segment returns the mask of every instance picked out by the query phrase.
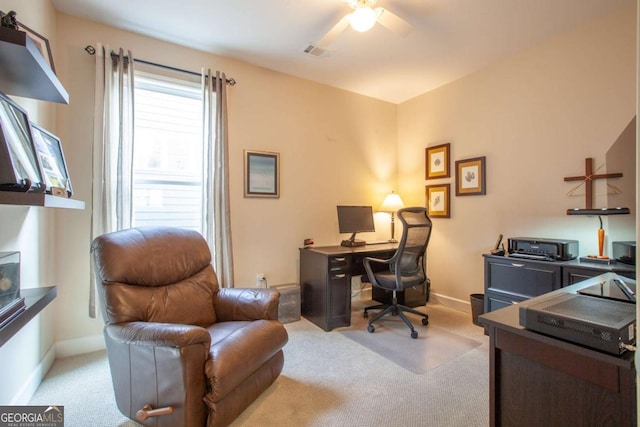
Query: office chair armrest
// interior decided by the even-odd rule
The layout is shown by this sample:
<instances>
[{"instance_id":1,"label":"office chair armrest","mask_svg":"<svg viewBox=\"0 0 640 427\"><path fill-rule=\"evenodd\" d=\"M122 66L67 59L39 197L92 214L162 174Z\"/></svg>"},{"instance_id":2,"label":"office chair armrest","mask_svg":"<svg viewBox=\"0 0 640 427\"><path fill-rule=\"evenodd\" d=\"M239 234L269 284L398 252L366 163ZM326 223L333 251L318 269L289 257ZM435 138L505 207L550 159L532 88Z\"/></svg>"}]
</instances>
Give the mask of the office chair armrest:
<instances>
[{"instance_id":1,"label":"office chair armrest","mask_svg":"<svg viewBox=\"0 0 640 427\"><path fill-rule=\"evenodd\" d=\"M363 260L364 263L372 262L388 264L394 259L392 258L386 259L382 259L370 257L365 257Z\"/></svg>"},{"instance_id":2,"label":"office chair armrest","mask_svg":"<svg viewBox=\"0 0 640 427\"><path fill-rule=\"evenodd\" d=\"M115 342L126 344L132 344L155 347L157 346L172 347L185 347L194 344L201 344L208 349L210 345L211 339L209 332L204 328L192 325L175 324L148 322L127 322L129 323L113 324L106 325L104 331L107 336Z\"/></svg>"},{"instance_id":3,"label":"office chair armrest","mask_svg":"<svg viewBox=\"0 0 640 427\"><path fill-rule=\"evenodd\" d=\"M258 320L262 319L269 320L278 320L278 307L280 294L276 289L262 288L255 289L249 288L223 288L219 290L214 306L218 321L235 321Z\"/></svg>"},{"instance_id":4,"label":"office chair armrest","mask_svg":"<svg viewBox=\"0 0 640 427\"><path fill-rule=\"evenodd\" d=\"M368 277L370 282L375 286L379 286L374 274L373 270L371 267L370 263L373 262L381 264L390 264L394 259L394 257L387 259L382 259L370 257L364 257L363 260L363 264Z\"/></svg>"}]
</instances>

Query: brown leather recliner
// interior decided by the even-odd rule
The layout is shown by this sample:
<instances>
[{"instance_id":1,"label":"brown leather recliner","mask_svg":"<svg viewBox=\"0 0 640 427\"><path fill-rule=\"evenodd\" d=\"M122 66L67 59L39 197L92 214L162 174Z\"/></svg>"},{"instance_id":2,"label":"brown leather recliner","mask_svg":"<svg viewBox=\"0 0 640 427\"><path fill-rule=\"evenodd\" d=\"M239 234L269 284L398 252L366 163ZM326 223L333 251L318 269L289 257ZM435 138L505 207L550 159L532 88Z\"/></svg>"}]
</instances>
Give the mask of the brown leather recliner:
<instances>
[{"instance_id":1,"label":"brown leather recliner","mask_svg":"<svg viewBox=\"0 0 640 427\"><path fill-rule=\"evenodd\" d=\"M198 232L168 227L141 227L106 234L95 238L91 247L100 303L105 322L104 333L116 400L119 410L126 416L148 426L227 426L277 379L283 368L284 358L282 349L288 339L286 330L278 320L279 292L269 289L220 288L211 263L211 255L205 239Z\"/></svg>"}]
</instances>

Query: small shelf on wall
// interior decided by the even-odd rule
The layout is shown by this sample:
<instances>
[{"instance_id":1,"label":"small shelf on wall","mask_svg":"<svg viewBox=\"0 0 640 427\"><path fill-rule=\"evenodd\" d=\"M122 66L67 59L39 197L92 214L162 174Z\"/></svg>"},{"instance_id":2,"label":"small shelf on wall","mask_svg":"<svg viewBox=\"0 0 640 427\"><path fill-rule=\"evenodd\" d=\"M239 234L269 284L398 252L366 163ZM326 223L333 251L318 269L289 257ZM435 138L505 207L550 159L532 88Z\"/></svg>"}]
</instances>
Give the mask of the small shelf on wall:
<instances>
[{"instance_id":1,"label":"small shelf on wall","mask_svg":"<svg viewBox=\"0 0 640 427\"><path fill-rule=\"evenodd\" d=\"M83 201L42 193L18 192L4 191L0 191L0 204L7 205L35 206L40 207L56 208L77 209L81 210L85 208L85 204Z\"/></svg>"},{"instance_id":2,"label":"small shelf on wall","mask_svg":"<svg viewBox=\"0 0 640 427\"><path fill-rule=\"evenodd\" d=\"M6 343L13 336L32 319L44 309L57 295L57 291L55 286L29 289L22 289L20 293L25 302L25 309L4 326L0 330L0 347Z\"/></svg>"},{"instance_id":3,"label":"small shelf on wall","mask_svg":"<svg viewBox=\"0 0 640 427\"><path fill-rule=\"evenodd\" d=\"M10 95L25 97L66 104L69 104L69 95L45 59L33 40L23 31L0 26L0 78L0 91Z\"/></svg>"}]
</instances>

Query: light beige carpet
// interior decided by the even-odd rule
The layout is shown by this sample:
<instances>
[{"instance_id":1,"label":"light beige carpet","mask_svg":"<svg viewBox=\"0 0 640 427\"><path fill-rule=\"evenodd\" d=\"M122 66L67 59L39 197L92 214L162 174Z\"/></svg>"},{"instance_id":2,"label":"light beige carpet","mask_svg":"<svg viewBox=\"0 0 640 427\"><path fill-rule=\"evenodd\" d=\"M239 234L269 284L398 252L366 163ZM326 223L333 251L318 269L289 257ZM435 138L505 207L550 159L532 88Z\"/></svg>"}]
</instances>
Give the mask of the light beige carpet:
<instances>
[{"instance_id":1,"label":"light beige carpet","mask_svg":"<svg viewBox=\"0 0 640 427\"><path fill-rule=\"evenodd\" d=\"M430 314L429 305L415 308L430 315L429 325L422 325L420 316L408 313L408 318L418 333L418 338L413 340L410 336L410 330L399 316L387 315L374 323L375 330L372 334L367 331L368 319L363 317L363 308L374 304L370 301L364 300L353 300L352 305L351 327L338 329L342 334L361 345L382 356L408 371L418 374L422 374L435 367L452 360L481 345L481 341L475 340L458 334L439 325L440 312L436 311ZM373 318L380 310L369 311L369 318Z\"/></svg>"},{"instance_id":2,"label":"light beige carpet","mask_svg":"<svg viewBox=\"0 0 640 427\"><path fill-rule=\"evenodd\" d=\"M374 426L435 427L450 426L483 427L489 424L489 362L488 337L484 336L481 328L472 324L470 315L435 304L426 306L431 318L431 325L449 330L458 335L482 342L480 346L419 375L400 367L395 363L348 338L339 331L326 332L304 319L285 325L289 334L289 341L285 348L285 364L282 374L271 387L267 390L234 421L231 427L309 427ZM105 351L57 360L29 404L36 405L58 404L65 407L65 427L131 427L139 425L123 417L116 408ZM407 335L405 345L414 341ZM380 338L377 330L373 335Z\"/></svg>"}]
</instances>

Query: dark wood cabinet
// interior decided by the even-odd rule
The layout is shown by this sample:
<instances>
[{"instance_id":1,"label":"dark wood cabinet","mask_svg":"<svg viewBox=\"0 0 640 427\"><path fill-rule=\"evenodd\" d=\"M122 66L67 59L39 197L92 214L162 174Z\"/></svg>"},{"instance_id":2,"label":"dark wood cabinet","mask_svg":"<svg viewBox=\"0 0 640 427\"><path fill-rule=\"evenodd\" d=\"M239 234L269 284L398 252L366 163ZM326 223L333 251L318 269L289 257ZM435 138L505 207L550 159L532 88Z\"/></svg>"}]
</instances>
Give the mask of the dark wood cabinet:
<instances>
[{"instance_id":1,"label":"dark wood cabinet","mask_svg":"<svg viewBox=\"0 0 640 427\"><path fill-rule=\"evenodd\" d=\"M568 286L601 274L606 271L606 272L610 271L635 280L636 276L635 271L632 267L624 264L616 264L607 269L598 268L597 266L593 267L585 266L583 264L578 266L568 265L563 268L563 286Z\"/></svg>"},{"instance_id":2,"label":"dark wood cabinet","mask_svg":"<svg viewBox=\"0 0 640 427\"><path fill-rule=\"evenodd\" d=\"M481 315L478 321L488 329L490 348L490 426L636 426L636 376L633 353L628 351L619 356L601 352L525 329L519 322L519 307L536 302L547 296L531 298L519 305L510 305L503 309ZM582 288L597 283L600 278L555 290L551 295L564 292L573 293Z\"/></svg>"},{"instance_id":3,"label":"dark wood cabinet","mask_svg":"<svg viewBox=\"0 0 640 427\"><path fill-rule=\"evenodd\" d=\"M485 262L485 312L489 312L559 288L561 287L561 271L560 266L554 263L534 263L506 257L486 257Z\"/></svg>"},{"instance_id":4,"label":"dark wood cabinet","mask_svg":"<svg viewBox=\"0 0 640 427\"><path fill-rule=\"evenodd\" d=\"M485 254L484 282L485 286L484 313L491 312L570 285L606 272L613 272L635 280L635 269L632 265L620 264L590 264L576 260L560 262L533 260L503 256L497 256Z\"/></svg>"}]
</instances>

